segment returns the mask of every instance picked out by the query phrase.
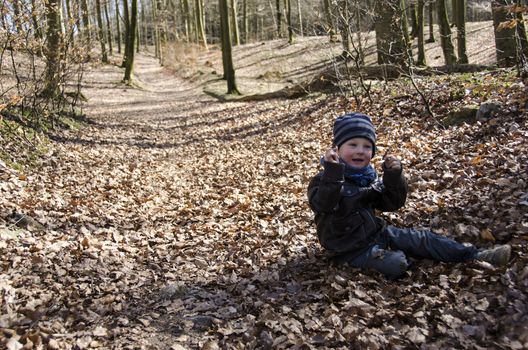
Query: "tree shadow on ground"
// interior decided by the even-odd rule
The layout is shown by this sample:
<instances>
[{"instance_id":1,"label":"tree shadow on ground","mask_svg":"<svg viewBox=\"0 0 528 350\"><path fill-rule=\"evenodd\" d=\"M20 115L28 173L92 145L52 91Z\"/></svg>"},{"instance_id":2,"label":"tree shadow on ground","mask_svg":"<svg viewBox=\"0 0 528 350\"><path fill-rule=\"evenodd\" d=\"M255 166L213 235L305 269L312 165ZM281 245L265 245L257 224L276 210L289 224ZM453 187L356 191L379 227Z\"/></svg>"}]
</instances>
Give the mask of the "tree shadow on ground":
<instances>
[{"instance_id":1,"label":"tree shadow on ground","mask_svg":"<svg viewBox=\"0 0 528 350\"><path fill-rule=\"evenodd\" d=\"M123 316L131 319L148 318L154 311L160 315L152 323L157 335L153 338L163 339L180 336L184 334L193 339L216 338L223 338L221 328L231 329L238 325L242 328L236 330L235 336L241 337L243 332L247 332L246 336L254 336L256 332L261 332L265 326L259 324L253 329L243 329L243 324L250 318L259 319L260 315L270 309L280 312L285 308L297 308L315 302L331 302L324 293L312 286L322 283L331 283L326 280L333 278L336 271L335 267L331 266L326 255L317 247L310 246L304 248L277 267L274 260L266 266L256 266L253 272L245 274L238 270L227 270L217 276L217 280L200 283L191 280L183 281L157 281L157 288L145 289L142 299L147 302L130 304ZM240 273L239 278L235 280L230 277L234 273Z\"/></svg>"},{"instance_id":2,"label":"tree shadow on ground","mask_svg":"<svg viewBox=\"0 0 528 350\"><path fill-rule=\"evenodd\" d=\"M144 136L136 136L123 132L119 136L113 135L112 139L93 139L83 138L77 135L69 135L53 134L47 135L54 141L64 143L87 145L125 145L146 148L171 149L194 144L199 144L207 140L225 141L244 140L252 136L269 134L282 130L287 126L291 127L302 122L304 118L325 106L325 101L321 100L300 112L296 112L276 114L274 118L261 121L256 121L245 125L216 129L213 133L209 130L197 135L187 134L185 139L175 142L160 142L156 140L156 132L170 133L176 129L200 129L195 127L210 125L208 121L207 120L197 121L188 125L173 125L162 128L151 120L152 125L122 124L106 124L96 123L96 127L122 131L128 129L141 135L147 132L152 138L145 140ZM215 125L236 120L246 120L253 116L244 111L244 106L240 106L234 113L233 117L225 118L211 124ZM198 113L184 117L188 120ZM262 112L269 111L273 107L267 107ZM176 116L173 120L182 120Z\"/></svg>"}]
</instances>

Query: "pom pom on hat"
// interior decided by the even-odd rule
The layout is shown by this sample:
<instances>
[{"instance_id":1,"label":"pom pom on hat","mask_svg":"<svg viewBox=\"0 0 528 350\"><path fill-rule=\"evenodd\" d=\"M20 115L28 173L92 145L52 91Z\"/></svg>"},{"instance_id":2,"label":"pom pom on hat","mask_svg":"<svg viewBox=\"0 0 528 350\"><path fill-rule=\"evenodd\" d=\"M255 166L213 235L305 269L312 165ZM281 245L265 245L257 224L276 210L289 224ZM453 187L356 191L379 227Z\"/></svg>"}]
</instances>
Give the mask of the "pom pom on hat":
<instances>
[{"instance_id":1,"label":"pom pom on hat","mask_svg":"<svg viewBox=\"0 0 528 350\"><path fill-rule=\"evenodd\" d=\"M375 150L376 138L375 128L369 116L361 113L349 113L339 117L334 121L333 134L333 143L338 147L351 138L360 137L368 139L373 144L373 154Z\"/></svg>"}]
</instances>

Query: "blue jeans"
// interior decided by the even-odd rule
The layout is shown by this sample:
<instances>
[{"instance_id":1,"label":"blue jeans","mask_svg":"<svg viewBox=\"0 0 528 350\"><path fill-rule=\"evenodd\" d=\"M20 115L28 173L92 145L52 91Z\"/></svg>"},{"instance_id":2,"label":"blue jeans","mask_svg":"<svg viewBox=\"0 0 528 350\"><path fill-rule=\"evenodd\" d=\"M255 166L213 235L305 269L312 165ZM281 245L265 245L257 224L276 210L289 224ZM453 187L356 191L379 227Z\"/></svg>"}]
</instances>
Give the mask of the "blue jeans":
<instances>
[{"instance_id":1,"label":"blue jeans","mask_svg":"<svg viewBox=\"0 0 528 350\"><path fill-rule=\"evenodd\" d=\"M431 259L443 262L461 262L474 259L478 249L474 245L467 246L457 242L450 238L436 234L428 230L406 229L400 229L389 225L381 234L380 238L360 255L347 263L352 266L366 269L371 268L383 273L388 279L396 279L402 276L408 268L409 264L406 257L406 254L417 257Z\"/></svg>"}]
</instances>

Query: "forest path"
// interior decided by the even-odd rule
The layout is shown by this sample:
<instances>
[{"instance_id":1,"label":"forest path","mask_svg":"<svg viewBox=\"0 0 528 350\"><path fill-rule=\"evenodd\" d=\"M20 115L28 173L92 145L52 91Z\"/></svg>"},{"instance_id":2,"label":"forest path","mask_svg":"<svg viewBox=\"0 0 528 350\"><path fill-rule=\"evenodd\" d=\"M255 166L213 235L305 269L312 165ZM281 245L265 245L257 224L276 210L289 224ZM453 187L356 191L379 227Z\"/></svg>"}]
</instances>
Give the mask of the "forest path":
<instances>
[{"instance_id":1,"label":"forest path","mask_svg":"<svg viewBox=\"0 0 528 350\"><path fill-rule=\"evenodd\" d=\"M217 333L203 333L223 320L245 318L245 311L254 301L247 298L245 289L257 278L266 284L277 279L278 271L266 268L282 255L282 267L288 254L294 260L310 241L314 244L314 235L303 235L294 239L292 230L310 230L311 216L306 206L300 208L308 177L298 175L308 168L292 163L293 158L302 148L285 153L280 144L293 142L286 125L300 122L300 110L304 105L293 101L264 101L256 103L221 103L162 68L151 55L137 55L134 71L140 88L124 86L121 82L123 70L110 65L92 67L86 74L83 91L88 99L84 112L91 121L81 129L65 134L57 144L53 156L42 172L46 179L62 179L57 187L54 180L45 181L46 186L32 188L32 196L40 198L47 217L54 216L58 223L47 223L70 236L64 253L51 260L68 267L68 274L77 287L58 296L60 300L77 300L86 304L81 314L89 320L90 329L74 337L89 337L98 332L112 334L112 346L119 348L127 345L166 349L173 343L196 347L218 337ZM105 289L89 287L101 284L110 285L118 299L103 305L97 301L109 292ZM296 173L293 186L282 172L287 169ZM89 286L78 283L75 276L90 275ZM80 248L83 252L80 261L66 252ZM71 334L74 330L60 322L63 327L58 332ZM280 202L270 201L270 196L281 196ZM276 241L277 231L287 239ZM289 202L293 210L283 210ZM242 279L239 273L254 277ZM233 289L240 281L242 288ZM274 146L270 134L278 142Z\"/></svg>"},{"instance_id":2,"label":"forest path","mask_svg":"<svg viewBox=\"0 0 528 350\"><path fill-rule=\"evenodd\" d=\"M147 118L153 118L160 119L172 116L183 116L189 111L194 109L190 106L200 105L206 102L213 102L214 100L206 95L202 94L200 89L179 78L160 65L158 60L151 55L137 54L134 71L135 79L135 87L129 87L122 84L123 70L114 65L109 65L93 67L87 72L83 87L83 91L89 99L86 111L90 117L120 115L129 120L141 120Z\"/></svg>"}]
</instances>

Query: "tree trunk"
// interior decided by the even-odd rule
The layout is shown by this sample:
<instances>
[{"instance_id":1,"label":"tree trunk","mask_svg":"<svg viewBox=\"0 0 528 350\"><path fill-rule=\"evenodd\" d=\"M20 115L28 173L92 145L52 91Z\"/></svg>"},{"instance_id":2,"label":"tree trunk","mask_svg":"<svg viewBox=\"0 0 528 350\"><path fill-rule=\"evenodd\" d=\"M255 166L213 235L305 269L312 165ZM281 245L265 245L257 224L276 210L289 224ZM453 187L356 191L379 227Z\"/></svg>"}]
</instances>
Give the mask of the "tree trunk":
<instances>
[{"instance_id":1,"label":"tree trunk","mask_svg":"<svg viewBox=\"0 0 528 350\"><path fill-rule=\"evenodd\" d=\"M516 65L517 61L516 59L517 55L517 44L515 40L515 36L516 28L508 26L499 27L501 23L512 21L513 17L512 15L508 10L510 5L508 0L493 0L492 4L493 22L495 34L495 40L497 63L499 67L511 67Z\"/></svg>"},{"instance_id":2,"label":"tree trunk","mask_svg":"<svg viewBox=\"0 0 528 350\"><path fill-rule=\"evenodd\" d=\"M137 14L136 15L136 52L139 53L140 51L140 37L139 22L137 18ZM136 0L136 4L137 4L137 0ZM135 11L137 12L137 10Z\"/></svg>"},{"instance_id":3,"label":"tree trunk","mask_svg":"<svg viewBox=\"0 0 528 350\"><path fill-rule=\"evenodd\" d=\"M231 42L231 33L229 19L229 14L227 0L219 0L219 4L221 27L221 41L223 57L225 57L223 61L224 65L224 76L227 81L227 94L240 94L236 85L235 72L232 59Z\"/></svg>"},{"instance_id":4,"label":"tree trunk","mask_svg":"<svg viewBox=\"0 0 528 350\"><path fill-rule=\"evenodd\" d=\"M175 41L179 41L180 39L180 33L178 30L178 25L177 21L178 17L178 5L176 4L176 0L173 0L171 1L172 5L172 15L174 19L173 28L174 26L174 39Z\"/></svg>"},{"instance_id":5,"label":"tree trunk","mask_svg":"<svg viewBox=\"0 0 528 350\"><path fill-rule=\"evenodd\" d=\"M466 0L456 0L456 8L454 8L454 12L456 15L457 38L457 42L458 64L464 64L468 63L468 60L466 48Z\"/></svg>"},{"instance_id":6,"label":"tree trunk","mask_svg":"<svg viewBox=\"0 0 528 350\"><path fill-rule=\"evenodd\" d=\"M433 43L435 42L434 31L434 8L435 8L434 4L434 0L431 0L428 5L428 9L429 29L429 38L427 39L427 43Z\"/></svg>"},{"instance_id":7,"label":"tree trunk","mask_svg":"<svg viewBox=\"0 0 528 350\"><path fill-rule=\"evenodd\" d=\"M188 0L181 0L182 15L184 23L184 29L186 38L186 42L189 42L189 39L191 36L190 11Z\"/></svg>"},{"instance_id":8,"label":"tree trunk","mask_svg":"<svg viewBox=\"0 0 528 350\"><path fill-rule=\"evenodd\" d=\"M74 43L74 34L75 30L74 26L75 20L72 15L70 0L65 0L64 4L66 11L66 15L64 20L65 32L69 37L69 42L72 46Z\"/></svg>"},{"instance_id":9,"label":"tree trunk","mask_svg":"<svg viewBox=\"0 0 528 350\"><path fill-rule=\"evenodd\" d=\"M409 35L408 28L408 18L406 10L406 0L400 0L401 21L400 27L400 31L403 36L405 42L406 48L409 48L409 55L412 60L412 40Z\"/></svg>"},{"instance_id":10,"label":"tree trunk","mask_svg":"<svg viewBox=\"0 0 528 350\"><path fill-rule=\"evenodd\" d=\"M358 64L361 66L364 65L365 61L365 55L363 47L362 31L361 25L362 11L361 2L362 1L359 0L355 1L355 9L356 31L356 37L357 47L355 48L357 53Z\"/></svg>"},{"instance_id":11,"label":"tree trunk","mask_svg":"<svg viewBox=\"0 0 528 350\"><path fill-rule=\"evenodd\" d=\"M237 1L235 0L230 0L231 14L230 18L231 20L231 27L233 28L232 33L233 31L233 39L235 47L240 45L240 37L238 24L237 5Z\"/></svg>"},{"instance_id":12,"label":"tree trunk","mask_svg":"<svg viewBox=\"0 0 528 350\"><path fill-rule=\"evenodd\" d=\"M416 5L413 1L409 6L410 11L411 31L410 35L411 39L414 39L418 34L418 24L419 26L416 10L417 12Z\"/></svg>"},{"instance_id":13,"label":"tree trunk","mask_svg":"<svg viewBox=\"0 0 528 350\"><path fill-rule=\"evenodd\" d=\"M441 45L445 61L445 63L447 66L455 64L457 59L455 54L455 50L453 44L451 40L451 31L449 23L447 16L447 12L445 4L445 0L437 0L437 11L438 19L440 30L441 41Z\"/></svg>"},{"instance_id":14,"label":"tree trunk","mask_svg":"<svg viewBox=\"0 0 528 350\"><path fill-rule=\"evenodd\" d=\"M294 42L294 36L292 23L291 10L291 0L284 0L285 2L286 15L288 27L288 42L289 44L293 44Z\"/></svg>"},{"instance_id":15,"label":"tree trunk","mask_svg":"<svg viewBox=\"0 0 528 350\"><path fill-rule=\"evenodd\" d=\"M250 0L243 0L243 22L242 20L243 26L243 33L244 43L248 43L249 37L249 26L248 7L248 1Z\"/></svg>"},{"instance_id":16,"label":"tree trunk","mask_svg":"<svg viewBox=\"0 0 528 350\"><path fill-rule=\"evenodd\" d=\"M274 9L272 2L272 0L268 0L269 5L271 14L272 21L273 19L274 26L277 32L278 32L278 25L275 14ZM264 38L264 27L262 24L260 28L262 33L261 37ZM261 16L261 23L263 22L263 18ZM273 38L275 37L274 35Z\"/></svg>"},{"instance_id":17,"label":"tree trunk","mask_svg":"<svg viewBox=\"0 0 528 350\"><path fill-rule=\"evenodd\" d=\"M46 71L45 83L46 85L43 91L43 95L47 97L55 97L59 94L60 88L59 89L60 63L60 35L61 37L60 24L59 7L60 5L59 0L49 0L45 2L47 22L47 34Z\"/></svg>"},{"instance_id":18,"label":"tree trunk","mask_svg":"<svg viewBox=\"0 0 528 350\"><path fill-rule=\"evenodd\" d=\"M142 43L145 50L147 49L148 45L148 27L147 29L148 24L146 19L147 15L147 8L148 8L144 0L140 0L141 10L141 18L142 38Z\"/></svg>"},{"instance_id":19,"label":"tree trunk","mask_svg":"<svg viewBox=\"0 0 528 350\"><path fill-rule=\"evenodd\" d=\"M151 0L152 23L153 27L153 40L155 48L155 57L161 60L161 55L159 36L158 26L157 5L157 0Z\"/></svg>"},{"instance_id":20,"label":"tree trunk","mask_svg":"<svg viewBox=\"0 0 528 350\"><path fill-rule=\"evenodd\" d=\"M301 0L297 0L297 8L298 16L299 30L299 34L301 37L304 36L303 20L302 13L301 4Z\"/></svg>"},{"instance_id":21,"label":"tree trunk","mask_svg":"<svg viewBox=\"0 0 528 350\"><path fill-rule=\"evenodd\" d=\"M457 21L457 10L458 12L457 4L457 0L451 0L451 23L456 25ZM449 16L448 17L449 19Z\"/></svg>"},{"instance_id":22,"label":"tree trunk","mask_svg":"<svg viewBox=\"0 0 528 350\"><path fill-rule=\"evenodd\" d=\"M157 56L161 65L165 64L164 63L164 48L162 44L163 40L162 41L162 36L163 34L161 28L161 23L160 23L162 15L160 14L161 10L161 0L154 0L154 5L156 17L155 24L155 33L156 45L158 52L158 56Z\"/></svg>"},{"instance_id":23,"label":"tree trunk","mask_svg":"<svg viewBox=\"0 0 528 350\"><path fill-rule=\"evenodd\" d=\"M91 39L90 26L90 21L87 0L82 0L80 1L81 5L81 9L83 26L82 35L84 39L85 39L87 43L90 43Z\"/></svg>"},{"instance_id":24,"label":"tree trunk","mask_svg":"<svg viewBox=\"0 0 528 350\"><path fill-rule=\"evenodd\" d=\"M419 66L425 66L427 65L426 61L424 41L424 0L418 0L417 9L417 22L418 26L417 28L418 50L418 55L416 64Z\"/></svg>"},{"instance_id":25,"label":"tree trunk","mask_svg":"<svg viewBox=\"0 0 528 350\"><path fill-rule=\"evenodd\" d=\"M104 31L102 18L101 11L101 7L100 0L96 0L96 11L97 15L98 31L98 35L101 47L102 58L102 62L107 63L108 63L108 57L106 49L106 45Z\"/></svg>"},{"instance_id":26,"label":"tree trunk","mask_svg":"<svg viewBox=\"0 0 528 350\"><path fill-rule=\"evenodd\" d=\"M15 24L16 32L21 35L23 31L22 26L22 20L20 14L20 9L19 0L12 0L14 16L13 21ZM4 2L2 5L2 11L4 6Z\"/></svg>"},{"instance_id":27,"label":"tree trunk","mask_svg":"<svg viewBox=\"0 0 528 350\"><path fill-rule=\"evenodd\" d=\"M336 40L336 33L334 17L332 14L332 10L330 0L323 0L324 2L324 9L327 25L327 31L329 35L330 41L333 42Z\"/></svg>"},{"instance_id":28,"label":"tree trunk","mask_svg":"<svg viewBox=\"0 0 528 350\"><path fill-rule=\"evenodd\" d=\"M108 3L106 0L104 3L104 8L105 16L107 27L107 35L109 47L109 53L111 56L113 51L112 42L112 37L111 24L108 13Z\"/></svg>"},{"instance_id":29,"label":"tree trunk","mask_svg":"<svg viewBox=\"0 0 528 350\"><path fill-rule=\"evenodd\" d=\"M35 38L38 40L42 39L42 32L40 27L38 23L37 14L37 6L35 0L31 0L31 17Z\"/></svg>"},{"instance_id":30,"label":"tree trunk","mask_svg":"<svg viewBox=\"0 0 528 350\"><path fill-rule=\"evenodd\" d=\"M128 33L129 39L128 37L127 55L125 70L124 81L128 83L132 81L133 76L134 54L135 50L134 49L134 43L136 42L137 22L137 0L131 0L130 17L130 27Z\"/></svg>"},{"instance_id":31,"label":"tree trunk","mask_svg":"<svg viewBox=\"0 0 528 350\"><path fill-rule=\"evenodd\" d=\"M342 44L343 51L342 52L341 57L345 59L349 58L351 56L350 43L350 15L348 5L348 0L339 0L339 7L338 26L341 34Z\"/></svg>"},{"instance_id":32,"label":"tree trunk","mask_svg":"<svg viewBox=\"0 0 528 350\"><path fill-rule=\"evenodd\" d=\"M130 32L129 34L130 28L130 20L128 4L128 0L122 0L123 2L123 9L125 29L125 46L122 64L121 65L122 68L125 68L126 66L127 57L129 44Z\"/></svg>"},{"instance_id":33,"label":"tree trunk","mask_svg":"<svg viewBox=\"0 0 528 350\"><path fill-rule=\"evenodd\" d=\"M393 63L401 66L405 66L407 61L407 47L404 35L404 29L402 23L403 19L401 15L401 0L391 0L389 1L377 0L375 9L376 17L375 21L376 43L378 59L378 64L388 64Z\"/></svg>"},{"instance_id":34,"label":"tree trunk","mask_svg":"<svg viewBox=\"0 0 528 350\"><path fill-rule=\"evenodd\" d=\"M282 38L282 32L281 28L282 22L282 13L280 7L280 0L276 0L276 7L277 25L277 34L278 38Z\"/></svg>"},{"instance_id":35,"label":"tree trunk","mask_svg":"<svg viewBox=\"0 0 528 350\"><path fill-rule=\"evenodd\" d=\"M166 46L168 41L169 41L169 33L170 33L168 25L168 6L169 8L168 0L161 0L164 2L160 2L160 11L162 14L162 22L161 20L162 28L162 33L161 37L162 41L162 45L165 47Z\"/></svg>"},{"instance_id":36,"label":"tree trunk","mask_svg":"<svg viewBox=\"0 0 528 350\"><path fill-rule=\"evenodd\" d=\"M196 28L199 40L199 42L202 42L205 50L208 50L208 48L203 19L203 9L201 0L197 0L195 1L196 23Z\"/></svg>"},{"instance_id":37,"label":"tree trunk","mask_svg":"<svg viewBox=\"0 0 528 350\"><path fill-rule=\"evenodd\" d=\"M161 4L160 2L161 6L160 12L163 14L162 19L162 29L163 27L161 38L163 47L166 47L170 37L169 36L170 30L169 32L168 19L168 9L169 5L167 0L166 0L162 3Z\"/></svg>"},{"instance_id":38,"label":"tree trunk","mask_svg":"<svg viewBox=\"0 0 528 350\"><path fill-rule=\"evenodd\" d=\"M517 28L517 33L520 43L520 48L521 60L523 63L524 68L528 68L526 66L528 62L528 39L526 30L525 21L523 14L519 11L516 12L517 23L516 30ZM526 2L520 0L516 1L518 7L524 6L526 13L527 6Z\"/></svg>"},{"instance_id":39,"label":"tree trunk","mask_svg":"<svg viewBox=\"0 0 528 350\"><path fill-rule=\"evenodd\" d=\"M117 37L117 45L118 53L121 54L121 35L120 20L120 16L118 0L115 0L116 21Z\"/></svg>"}]
</instances>

